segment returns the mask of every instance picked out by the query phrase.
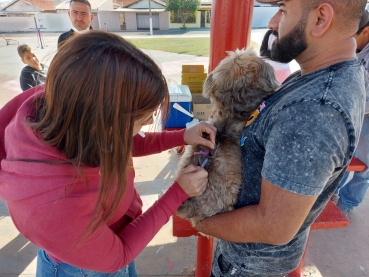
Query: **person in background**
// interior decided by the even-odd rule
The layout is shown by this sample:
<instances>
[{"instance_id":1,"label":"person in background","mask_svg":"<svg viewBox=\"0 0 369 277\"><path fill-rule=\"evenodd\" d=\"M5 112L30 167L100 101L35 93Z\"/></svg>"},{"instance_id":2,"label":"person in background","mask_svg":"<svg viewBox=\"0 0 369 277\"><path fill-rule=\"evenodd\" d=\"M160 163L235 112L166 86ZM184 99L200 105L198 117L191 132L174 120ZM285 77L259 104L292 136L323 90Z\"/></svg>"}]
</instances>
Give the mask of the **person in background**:
<instances>
[{"instance_id":1,"label":"person in background","mask_svg":"<svg viewBox=\"0 0 369 277\"><path fill-rule=\"evenodd\" d=\"M366 104L365 109L365 114L362 128L355 154L356 157L367 165L367 169L361 172L354 172L351 180L346 185L346 182L349 176L349 172L347 172L341 182L336 194L333 199L337 204L337 206L346 216L363 201L366 193L369 187L369 14L367 10L365 10L361 19L358 32L354 36L357 46L357 57L365 69Z\"/></svg>"},{"instance_id":2,"label":"person in background","mask_svg":"<svg viewBox=\"0 0 369 277\"><path fill-rule=\"evenodd\" d=\"M209 217L198 223L195 227L199 232L218 238L217 245L213 256L212 277L265 277L286 276L299 265L305 249L311 225L323 210L337 188L349 165L359 139L365 110L365 99L364 70L357 60L356 53L356 43L353 36L357 31L367 0L257 0L262 3L275 3L279 6L278 10L269 22L268 28L277 32L277 37L271 51L271 58L277 62L288 63L295 59L301 69L290 75L276 92L265 100L263 109L250 125L244 128L242 138L243 183L234 210Z\"/></svg>"},{"instance_id":3,"label":"person in background","mask_svg":"<svg viewBox=\"0 0 369 277\"><path fill-rule=\"evenodd\" d=\"M91 24L94 17L91 10L91 3L87 0L71 0L69 5L70 5L68 12L69 17L72 24L72 29L69 31L61 34L58 39L58 48L68 39L75 36L79 34L85 33L92 29Z\"/></svg>"},{"instance_id":4,"label":"person in background","mask_svg":"<svg viewBox=\"0 0 369 277\"><path fill-rule=\"evenodd\" d=\"M48 69L47 65L40 63L40 62L36 55L32 50L30 46L26 44L22 44L17 47L17 50L22 62L27 65L22 69L20 76L20 86L23 91L27 90L35 86L46 83L45 81Z\"/></svg>"},{"instance_id":5,"label":"person in background","mask_svg":"<svg viewBox=\"0 0 369 277\"><path fill-rule=\"evenodd\" d=\"M143 126L152 124L158 109L166 117L169 105L169 93L165 78L156 63L140 50L119 36L99 31L92 31L78 36L61 47L50 64L49 75L44 86L38 86L21 94L6 104L0 111L0 198L6 201L12 220L20 233L40 248L37 258L37 277L70 277L75 276L116 277L136 277L134 260L183 202L190 197L203 194L208 182L207 171L193 164L185 168L169 188L146 212L142 214L142 202L134 186L135 174L132 157L151 155L183 144L202 144L214 149L216 130L214 126L202 122L189 128L177 131L149 132L144 136L137 135Z\"/></svg>"},{"instance_id":6,"label":"person in background","mask_svg":"<svg viewBox=\"0 0 369 277\"><path fill-rule=\"evenodd\" d=\"M281 83L291 74L291 70L289 64L290 63L280 63L272 60L271 57L271 51L273 44L276 40L277 36L276 37L277 32L273 30L269 30L265 33L260 49L260 56L265 58L264 60L268 63L274 68L275 72L276 79Z\"/></svg>"}]
</instances>

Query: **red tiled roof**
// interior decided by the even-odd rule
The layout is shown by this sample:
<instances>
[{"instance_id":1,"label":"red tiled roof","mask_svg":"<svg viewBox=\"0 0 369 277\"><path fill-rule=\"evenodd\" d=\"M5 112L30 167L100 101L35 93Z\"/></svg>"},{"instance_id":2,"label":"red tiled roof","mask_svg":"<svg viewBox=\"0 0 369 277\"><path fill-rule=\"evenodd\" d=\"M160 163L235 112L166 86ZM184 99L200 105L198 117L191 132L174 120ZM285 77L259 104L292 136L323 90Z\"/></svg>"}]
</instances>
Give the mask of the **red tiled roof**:
<instances>
[{"instance_id":1,"label":"red tiled roof","mask_svg":"<svg viewBox=\"0 0 369 277\"><path fill-rule=\"evenodd\" d=\"M26 3L44 11L55 11L55 7L53 3L53 1L49 0L22 0Z\"/></svg>"}]
</instances>

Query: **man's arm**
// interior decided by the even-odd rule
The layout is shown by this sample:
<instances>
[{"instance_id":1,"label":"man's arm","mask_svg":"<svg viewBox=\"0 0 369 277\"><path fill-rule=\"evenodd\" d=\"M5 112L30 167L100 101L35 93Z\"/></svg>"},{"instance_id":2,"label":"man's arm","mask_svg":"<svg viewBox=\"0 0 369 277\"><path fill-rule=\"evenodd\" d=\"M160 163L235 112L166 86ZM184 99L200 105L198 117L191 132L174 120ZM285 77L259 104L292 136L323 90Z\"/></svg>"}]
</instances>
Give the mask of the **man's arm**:
<instances>
[{"instance_id":1,"label":"man's arm","mask_svg":"<svg viewBox=\"0 0 369 277\"><path fill-rule=\"evenodd\" d=\"M36 83L33 75L29 68L30 67L26 67L26 69L23 69L20 76L20 86L23 91L25 91L37 85L36 84Z\"/></svg>"},{"instance_id":2,"label":"man's arm","mask_svg":"<svg viewBox=\"0 0 369 277\"><path fill-rule=\"evenodd\" d=\"M222 213L206 219L197 224L195 228L199 231L204 233L227 241L245 243L264 243L278 245L282 245L288 243L296 234L300 228L316 200L318 196L306 196L287 191L274 185L263 178L262 180L261 195L259 204L244 207L230 212Z\"/></svg>"},{"instance_id":3,"label":"man's arm","mask_svg":"<svg viewBox=\"0 0 369 277\"><path fill-rule=\"evenodd\" d=\"M316 200L328 183L332 181L332 174L337 170L346 166L347 156L351 143L346 124L341 114L328 103L324 105L319 101L297 103L286 107L273 116L273 123L269 122L263 138L265 145L265 153L261 170L261 190L259 204L248 206L229 212L211 217L200 222L195 228L202 232L231 242L286 244L292 239L301 227Z\"/></svg>"},{"instance_id":4,"label":"man's arm","mask_svg":"<svg viewBox=\"0 0 369 277\"><path fill-rule=\"evenodd\" d=\"M65 39L64 33L60 35L58 39L57 46L58 49L61 45L61 44Z\"/></svg>"},{"instance_id":5,"label":"man's arm","mask_svg":"<svg viewBox=\"0 0 369 277\"><path fill-rule=\"evenodd\" d=\"M57 44L57 48L59 49L62 44L64 44L65 41L71 37L71 31L69 31L64 33L63 33L59 36Z\"/></svg>"}]
</instances>

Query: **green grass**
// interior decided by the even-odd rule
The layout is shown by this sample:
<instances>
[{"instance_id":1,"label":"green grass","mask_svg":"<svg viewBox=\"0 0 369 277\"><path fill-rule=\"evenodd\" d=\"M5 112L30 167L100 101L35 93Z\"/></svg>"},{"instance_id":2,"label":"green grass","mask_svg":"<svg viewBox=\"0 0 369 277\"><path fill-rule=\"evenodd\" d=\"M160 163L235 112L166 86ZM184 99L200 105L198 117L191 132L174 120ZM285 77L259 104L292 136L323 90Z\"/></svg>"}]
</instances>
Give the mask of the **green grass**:
<instances>
[{"instance_id":1,"label":"green grass","mask_svg":"<svg viewBox=\"0 0 369 277\"><path fill-rule=\"evenodd\" d=\"M181 54L185 54L199 56L209 57L210 45L210 38L203 38L154 38L132 39L133 38L126 39L139 48L143 49L158 50L175 53ZM252 41L251 42L251 46L253 46L255 50L259 50L259 45Z\"/></svg>"}]
</instances>

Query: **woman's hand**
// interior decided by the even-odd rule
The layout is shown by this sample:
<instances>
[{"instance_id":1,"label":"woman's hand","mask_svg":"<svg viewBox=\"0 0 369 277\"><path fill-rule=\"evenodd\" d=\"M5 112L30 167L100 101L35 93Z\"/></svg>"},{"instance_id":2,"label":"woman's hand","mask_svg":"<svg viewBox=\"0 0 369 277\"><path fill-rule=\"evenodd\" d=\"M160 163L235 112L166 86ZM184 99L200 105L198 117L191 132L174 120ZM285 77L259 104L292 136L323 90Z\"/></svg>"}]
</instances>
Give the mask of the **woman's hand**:
<instances>
[{"instance_id":1,"label":"woman's hand","mask_svg":"<svg viewBox=\"0 0 369 277\"><path fill-rule=\"evenodd\" d=\"M206 123L202 121L202 122L199 123L186 129L184 133L184 140L187 144L191 145L195 145L200 144L210 148L210 149L214 149L215 145L215 138L217 129L213 125Z\"/></svg>"},{"instance_id":2,"label":"woman's hand","mask_svg":"<svg viewBox=\"0 0 369 277\"><path fill-rule=\"evenodd\" d=\"M197 196L201 195L205 190L208 184L208 172L199 166L189 165L189 166L182 170L176 181L182 188L190 197Z\"/></svg>"}]
</instances>

